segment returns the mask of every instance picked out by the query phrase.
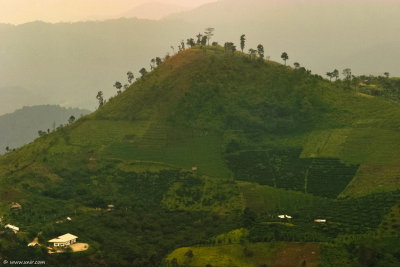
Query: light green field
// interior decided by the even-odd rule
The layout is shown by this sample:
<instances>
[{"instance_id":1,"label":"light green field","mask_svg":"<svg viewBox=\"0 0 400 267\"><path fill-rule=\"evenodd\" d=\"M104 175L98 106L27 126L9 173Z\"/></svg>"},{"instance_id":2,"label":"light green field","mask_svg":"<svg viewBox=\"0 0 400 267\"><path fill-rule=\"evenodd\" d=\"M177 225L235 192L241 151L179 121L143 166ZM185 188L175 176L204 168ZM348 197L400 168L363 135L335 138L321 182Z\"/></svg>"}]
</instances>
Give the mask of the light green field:
<instances>
[{"instance_id":1,"label":"light green field","mask_svg":"<svg viewBox=\"0 0 400 267\"><path fill-rule=\"evenodd\" d=\"M274 188L269 186L262 186L254 183L240 182L238 184L242 193L246 207L258 212L281 213L287 212L288 213L295 213L300 208L315 206L318 202L320 204L326 201L326 199L295 191Z\"/></svg>"},{"instance_id":2,"label":"light green field","mask_svg":"<svg viewBox=\"0 0 400 267\"><path fill-rule=\"evenodd\" d=\"M171 253L167 258L167 262L171 262L173 259L177 259L178 264L190 267L202 267L208 265L222 267L249 267L260 266L263 264L271 265L274 260L275 256L281 247L281 245L264 243L255 243L246 245L235 244L205 247L190 247L180 248ZM193 257L184 256L190 249L193 253ZM248 256L245 255L247 249Z\"/></svg>"}]
</instances>

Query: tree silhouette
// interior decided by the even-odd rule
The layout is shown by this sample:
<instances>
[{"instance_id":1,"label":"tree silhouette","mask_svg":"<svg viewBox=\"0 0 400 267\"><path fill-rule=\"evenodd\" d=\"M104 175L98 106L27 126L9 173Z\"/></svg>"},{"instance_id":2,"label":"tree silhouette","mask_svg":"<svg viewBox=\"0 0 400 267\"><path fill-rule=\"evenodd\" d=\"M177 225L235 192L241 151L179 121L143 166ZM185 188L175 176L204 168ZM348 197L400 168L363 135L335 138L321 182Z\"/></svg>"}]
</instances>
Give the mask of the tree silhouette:
<instances>
[{"instance_id":1,"label":"tree silhouette","mask_svg":"<svg viewBox=\"0 0 400 267\"><path fill-rule=\"evenodd\" d=\"M236 50L236 45L235 47L234 43L230 42L226 42L224 45L225 54L226 53L234 53Z\"/></svg>"},{"instance_id":2,"label":"tree silhouette","mask_svg":"<svg viewBox=\"0 0 400 267\"><path fill-rule=\"evenodd\" d=\"M210 27L205 29L205 34L207 42L208 46L210 41L210 40L214 35L213 33L215 29Z\"/></svg>"},{"instance_id":3,"label":"tree silhouette","mask_svg":"<svg viewBox=\"0 0 400 267\"><path fill-rule=\"evenodd\" d=\"M75 116L71 115L68 120L68 124L69 122L70 124L74 122L76 120Z\"/></svg>"},{"instance_id":4,"label":"tree silhouette","mask_svg":"<svg viewBox=\"0 0 400 267\"><path fill-rule=\"evenodd\" d=\"M148 73L146 69L145 68L141 68L143 69L140 69L139 73L143 76L142 77L146 75Z\"/></svg>"},{"instance_id":5,"label":"tree silhouette","mask_svg":"<svg viewBox=\"0 0 400 267\"><path fill-rule=\"evenodd\" d=\"M335 78L335 80L336 82L339 77L339 72L336 68L332 73L333 76L331 77Z\"/></svg>"},{"instance_id":6,"label":"tree silhouette","mask_svg":"<svg viewBox=\"0 0 400 267\"><path fill-rule=\"evenodd\" d=\"M122 83L117 81L113 86L114 87L118 90L117 91L118 94L121 93L121 88L124 86L121 84Z\"/></svg>"},{"instance_id":7,"label":"tree silhouette","mask_svg":"<svg viewBox=\"0 0 400 267\"><path fill-rule=\"evenodd\" d=\"M285 66L286 66L286 62L289 58L288 54L285 52L283 52L281 56L281 57L284 61L285 62Z\"/></svg>"},{"instance_id":8,"label":"tree silhouette","mask_svg":"<svg viewBox=\"0 0 400 267\"><path fill-rule=\"evenodd\" d=\"M261 60L262 59L264 58L264 49L263 45L259 44L257 47L257 52Z\"/></svg>"},{"instance_id":9,"label":"tree silhouette","mask_svg":"<svg viewBox=\"0 0 400 267\"><path fill-rule=\"evenodd\" d=\"M134 74L130 71L128 71L127 74L129 84L132 84L134 78Z\"/></svg>"},{"instance_id":10,"label":"tree silhouette","mask_svg":"<svg viewBox=\"0 0 400 267\"><path fill-rule=\"evenodd\" d=\"M196 36L197 38L197 44L200 45L201 44L202 36L204 36L200 33Z\"/></svg>"},{"instance_id":11,"label":"tree silhouette","mask_svg":"<svg viewBox=\"0 0 400 267\"><path fill-rule=\"evenodd\" d=\"M9 146L6 146L5 150L7 151L5 152L9 152L10 150Z\"/></svg>"},{"instance_id":12,"label":"tree silhouette","mask_svg":"<svg viewBox=\"0 0 400 267\"><path fill-rule=\"evenodd\" d=\"M97 94L96 98L99 102L99 107L102 107L104 103L103 92L101 91L100 90Z\"/></svg>"},{"instance_id":13,"label":"tree silhouette","mask_svg":"<svg viewBox=\"0 0 400 267\"><path fill-rule=\"evenodd\" d=\"M38 133L39 137L42 137L46 135L47 134L46 131L39 130Z\"/></svg>"},{"instance_id":14,"label":"tree silhouette","mask_svg":"<svg viewBox=\"0 0 400 267\"><path fill-rule=\"evenodd\" d=\"M207 42L207 36L203 36L201 39L201 44L202 46L206 46Z\"/></svg>"},{"instance_id":15,"label":"tree silhouette","mask_svg":"<svg viewBox=\"0 0 400 267\"><path fill-rule=\"evenodd\" d=\"M330 82L333 76L333 72L328 72L326 74L329 78L330 80Z\"/></svg>"},{"instance_id":16,"label":"tree silhouette","mask_svg":"<svg viewBox=\"0 0 400 267\"><path fill-rule=\"evenodd\" d=\"M249 51L250 58L253 59L256 57L257 52L258 51L252 48L250 48Z\"/></svg>"},{"instance_id":17,"label":"tree silhouette","mask_svg":"<svg viewBox=\"0 0 400 267\"><path fill-rule=\"evenodd\" d=\"M181 49L184 50L185 50L185 44L183 39L181 42Z\"/></svg>"},{"instance_id":18,"label":"tree silhouette","mask_svg":"<svg viewBox=\"0 0 400 267\"><path fill-rule=\"evenodd\" d=\"M350 68L345 68L347 69L344 69L342 73L345 77L346 80L351 80L352 74L352 72Z\"/></svg>"},{"instance_id":19,"label":"tree silhouette","mask_svg":"<svg viewBox=\"0 0 400 267\"><path fill-rule=\"evenodd\" d=\"M188 40L187 38L187 45L191 47L195 46L196 44L193 38L189 38Z\"/></svg>"},{"instance_id":20,"label":"tree silhouette","mask_svg":"<svg viewBox=\"0 0 400 267\"><path fill-rule=\"evenodd\" d=\"M389 72L385 72L384 74L386 78L389 78L390 77L390 73Z\"/></svg>"},{"instance_id":21,"label":"tree silhouette","mask_svg":"<svg viewBox=\"0 0 400 267\"><path fill-rule=\"evenodd\" d=\"M159 57L156 57L156 65L159 66L161 65L162 61L163 60Z\"/></svg>"},{"instance_id":22,"label":"tree silhouette","mask_svg":"<svg viewBox=\"0 0 400 267\"><path fill-rule=\"evenodd\" d=\"M240 38L240 45L242 53L245 47L245 40L246 42L245 34L242 34Z\"/></svg>"},{"instance_id":23,"label":"tree silhouette","mask_svg":"<svg viewBox=\"0 0 400 267\"><path fill-rule=\"evenodd\" d=\"M150 68L152 71L155 67L156 59L154 58L152 59L151 60Z\"/></svg>"},{"instance_id":24,"label":"tree silhouette","mask_svg":"<svg viewBox=\"0 0 400 267\"><path fill-rule=\"evenodd\" d=\"M296 62L294 64L295 69L299 69L300 67L300 63Z\"/></svg>"}]
</instances>

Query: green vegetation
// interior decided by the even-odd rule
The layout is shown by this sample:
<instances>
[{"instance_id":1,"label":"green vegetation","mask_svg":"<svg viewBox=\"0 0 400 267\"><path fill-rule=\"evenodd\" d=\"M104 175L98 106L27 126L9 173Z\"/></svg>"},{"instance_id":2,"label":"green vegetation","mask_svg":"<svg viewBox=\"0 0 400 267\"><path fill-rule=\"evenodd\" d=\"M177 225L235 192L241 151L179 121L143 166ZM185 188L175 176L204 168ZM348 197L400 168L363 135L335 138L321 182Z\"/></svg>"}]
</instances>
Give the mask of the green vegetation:
<instances>
[{"instance_id":1,"label":"green vegetation","mask_svg":"<svg viewBox=\"0 0 400 267\"><path fill-rule=\"evenodd\" d=\"M350 75L346 81L329 82L297 65L295 69L265 60L264 47L260 45L248 55L237 50L234 43L228 42L222 47L217 45L207 46L214 32L211 27L204 35L199 33L196 45L193 38L187 40L188 49L180 42L178 55L151 60L151 71L141 70L142 77L132 84L133 73L127 72L129 87L116 82L119 93L105 103L102 93L98 93L99 108L96 112L45 134L27 146L8 153L0 158L0 210L3 224L10 223L20 226L21 232L15 235L8 233L0 234L0 257L35 256L56 265L115 266L159 266L163 261L168 266L315 266L319 263L355 266L367 263L377 266L400 261L398 251L389 247L398 244L387 235L398 232L397 206L400 200L398 177L400 111L398 103L375 97L366 97L355 92ZM67 232L80 236L79 240L90 244L90 250L83 253L48 255L43 247L26 249L26 244L40 233L40 242L45 245L47 240ZM12 202L21 203L23 209L9 209ZM240 50L244 50L245 39L242 35ZM71 217L73 221L65 222L65 217ZM323 224L314 219L325 219Z\"/></svg>"},{"instance_id":2,"label":"green vegetation","mask_svg":"<svg viewBox=\"0 0 400 267\"><path fill-rule=\"evenodd\" d=\"M178 249L168 255L166 260L170 264L166 266L173 266L173 262L178 263L174 266L210 266L231 267L244 267L261 266L265 263L267 267L272 263L275 255L280 248L279 245L263 243L256 243L254 244L244 245L236 244L207 247L186 247ZM192 258L186 255L189 250L193 253Z\"/></svg>"}]
</instances>

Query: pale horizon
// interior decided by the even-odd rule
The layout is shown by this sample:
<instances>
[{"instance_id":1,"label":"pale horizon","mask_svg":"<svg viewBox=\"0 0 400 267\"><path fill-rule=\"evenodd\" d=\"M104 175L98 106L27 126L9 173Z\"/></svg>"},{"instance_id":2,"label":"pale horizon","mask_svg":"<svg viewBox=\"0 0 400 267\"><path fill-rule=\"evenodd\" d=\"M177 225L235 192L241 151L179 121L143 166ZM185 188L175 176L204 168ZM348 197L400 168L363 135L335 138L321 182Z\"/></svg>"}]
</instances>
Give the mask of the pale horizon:
<instances>
[{"instance_id":1,"label":"pale horizon","mask_svg":"<svg viewBox=\"0 0 400 267\"><path fill-rule=\"evenodd\" d=\"M0 0L0 23L17 25L37 21L41 21L51 23L84 21L96 19L116 18L137 7L140 7L146 4L157 3L161 3L165 5L171 5L170 13L179 12L184 8L189 9L195 8L204 4L217 1L215 0L116 0L112 1L108 0L82 0L78 1L62 0ZM166 12L162 10L155 10L153 7L154 13L150 16L146 12L139 18L150 18L148 19L161 18Z\"/></svg>"}]
</instances>

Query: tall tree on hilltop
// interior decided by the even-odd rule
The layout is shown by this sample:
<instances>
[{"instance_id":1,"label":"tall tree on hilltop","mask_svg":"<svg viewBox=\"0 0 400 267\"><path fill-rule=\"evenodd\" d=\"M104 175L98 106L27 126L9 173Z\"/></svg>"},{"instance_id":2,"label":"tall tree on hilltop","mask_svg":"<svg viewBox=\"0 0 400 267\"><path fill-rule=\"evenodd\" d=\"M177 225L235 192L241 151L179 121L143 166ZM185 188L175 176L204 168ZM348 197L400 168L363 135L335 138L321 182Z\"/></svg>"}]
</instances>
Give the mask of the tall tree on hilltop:
<instances>
[{"instance_id":1,"label":"tall tree on hilltop","mask_svg":"<svg viewBox=\"0 0 400 267\"><path fill-rule=\"evenodd\" d=\"M326 74L329 78L330 82L331 81L333 76L333 72L327 72Z\"/></svg>"},{"instance_id":2,"label":"tall tree on hilltop","mask_svg":"<svg viewBox=\"0 0 400 267\"><path fill-rule=\"evenodd\" d=\"M141 68L143 69L140 69L139 73L143 76L142 77L146 75L147 74L147 70L145 68Z\"/></svg>"},{"instance_id":3,"label":"tall tree on hilltop","mask_svg":"<svg viewBox=\"0 0 400 267\"><path fill-rule=\"evenodd\" d=\"M286 62L289 58L288 54L285 52L283 52L281 56L281 57L284 61L285 62L285 66L286 66Z\"/></svg>"},{"instance_id":4,"label":"tall tree on hilltop","mask_svg":"<svg viewBox=\"0 0 400 267\"><path fill-rule=\"evenodd\" d=\"M122 83L117 81L113 86L114 87L117 89L117 93L120 94L121 92L121 88L124 86L121 84Z\"/></svg>"},{"instance_id":5,"label":"tall tree on hilltop","mask_svg":"<svg viewBox=\"0 0 400 267\"><path fill-rule=\"evenodd\" d=\"M74 122L76 120L75 116L71 115L68 120L68 124L69 122L70 124Z\"/></svg>"},{"instance_id":6,"label":"tall tree on hilltop","mask_svg":"<svg viewBox=\"0 0 400 267\"><path fill-rule=\"evenodd\" d=\"M103 92L101 91L100 90L97 94L96 99L97 99L99 103L99 107L102 107L104 103Z\"/></svg>"},{"instance_id":7,"label":"tall tree on hilltop","mask_svg":"<svg viewBox=\"0 0 400 267\"><path fill-rule=\"evenodd\" d=\"M210 27L208 28L206 28L205 30L205 34L207 41L208 46L210 41L210 40L214 35L213 33L215 29Z\"/></svg>"},{"instance_id":8,"label":"tall tree on hilltop","mask_svg":"<svg viewBox=\"0 0 400 267\"><path fill-rule=\"evenodd\" d=\"M206 46L207 44L207 36L203 36L201 40L201 44L202 46Z\"/></svg>"},{"instance_id":9,"label":"tall tree on hilltop","mask_svg":"<svg viewBox=\"0 0 400 267\"><path fill-rule=\"evenodd\" d=\"M240 38L240 45L242 53L245 47L246 37L245 39L245 34L242 34Z\"/></svg>"},{"instance_id":10,"label":"tall tree on hilltop","mask_svg":"<svg viewBox=\"0 0 400 267\"><path fill-rule=\"evenodd\" d=\"M151 59L150 69L152 70L156 67L155 66L156 61L154 57L153 59Z\"/></svg>"},{"instance_id":11,"label":"tall tree on hilltop","mask_svg":"<svg viewBox=\"0 0 400 267\"><path fill-rule=\"evenodd\" d=\"M256 57L257 52L258 51L252 48L250 48L249 51L250 58L253 59Z\"/></svg>"},{"instance_id":12,"label":"tall tree on hilltop","mask_svg":"<svg viewBox=\"0 0 400 267\"><path fill-rule=\"evenodd\" d=\"M331 77L335 78L335 80L336 82L339 77L339 71L336 69L334 69L333 73L332 71L333 76Z\"/></svg>"},{"instance_id":13,"label":"tall tree on hilltop","mask_svg":"<svg viewBox=\"0 0 400 267\"><path fill-rule=\"evenodd\" d=\"M351 88L352 72L350 68L347 68L342 71L344 72L342 72L345 77L346 86L347 88L345 89L351 89Z\"/></svg>"},{"instance_id":14,"label":"tall tree on hilltop","mask_svg":"<svg viewBox=\"0 0 400 267\"><path fill-rule=\"evenodd\" d=\"M390 77L390 73L389 72L385 72L384 74L387 79Z\"/></svg>"},{"instance_id":15,"label":"tall tree on hilltop","mask_svg":"<svg viewBox=\"0 0 400 267\"><path fill-rule=\"evenodd\" d=\"M226 42L224 45L224 49L226 53L231 53L233 54L236 50L236 45L235 47L234 43L230 42Z\"/></svg>"},{"instance_id":16,"label":"tall tree on hilltop","mask_svg":"<svg viewBox=\"0 0 400 267\"><path fill-rule=\"evenodd\" d=\"M195 46L196 44L193 38L189 38L188 40L187 38L187 45L191 47Z\"/></svg>"},{"instance_id":17,"label":"tall tree on hilltop","mask_svg":"<svg viewBox=\"0 0 400 267\"><path fill-rule=\"evenodd\" d=\"M156 65L159 66L161 65L162 61L163 60L159 57L156 57Z\"/></svg>"},{"instance_id":18,"label":"tall tree on hilltop","mask_svg":"<svg viewBox=\"0 0 400 267\"><path fill-rule=\"evenodd\" d=\"M257 47L257 51L260 59L263 59L264 57L264 49L263 45L259 44Z\"/></svg>"},{"instance_id":19,"label":"tall tree on hilltop","mask_svg":"<svg viewBox=\"0 0 400 267\"><path fill-rule=\"evenodd\" d=\"M182 50L185 50L185 44L183 39L181 42L181 46Z\"/></svg>"},{"instance_id":20,"label":"tall tree on hilltop","mask_svg":"<svg viewBox=\"0 0 400 267\"><path fill-rule=\"evenodd\" d=\"M203 36L200 32L196 37L197 37L197 45L200 45L201 43L201 41Z\"/></svg>"},{"instance_id":21,"label":"tall tree on hilltop","mask_svg":"<svg viewBox=\"0 0 400 267\"><path fill-rule=\"evenodd\" d=\"M346 80L351 80L352 76L352 72L350 68L347 68L343 70L342 74L344 75Z\"/></svg>"},{"instance_id":22,"label":"tall tree on hilltop","mask_svg":"<svg viewBox=\"0 0 400 267\"><path fill-rule=\"evenodd\" d=\"M134 74L130 71L127 72L128 83L131 84L132 84L134 78Z\"/></svg>"},{"instance_id":23,"label":"tall tree on hilltop","mask_svg":"<svg viewBox=\"0 0 400 267\"><path fill-rule=\"evenodd\" d=\"M294 64L295 69L299 69L300 67L300 63L296 62Z\"/></svg>"}]
</instances>

